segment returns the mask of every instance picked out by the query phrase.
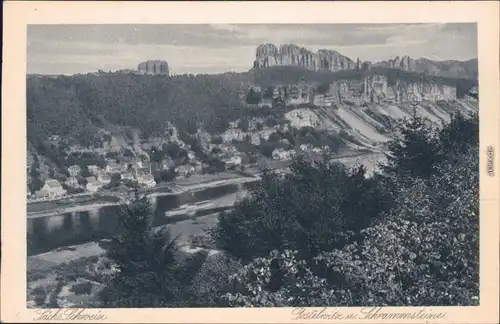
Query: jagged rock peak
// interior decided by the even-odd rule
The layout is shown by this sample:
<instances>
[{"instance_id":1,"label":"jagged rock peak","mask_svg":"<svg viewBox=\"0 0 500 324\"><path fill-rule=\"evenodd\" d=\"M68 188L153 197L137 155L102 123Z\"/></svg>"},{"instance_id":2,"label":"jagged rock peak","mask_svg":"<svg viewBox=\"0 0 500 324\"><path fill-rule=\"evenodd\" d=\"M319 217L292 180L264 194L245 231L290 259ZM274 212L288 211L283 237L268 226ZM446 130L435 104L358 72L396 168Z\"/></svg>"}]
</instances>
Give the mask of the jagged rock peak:
<instances>
[{"instance_id":1,"label":"jagged rock peak","mask_svg":"<svg viewBox=\"0 0 500 324\"><path fill-rule=\"evenodd\" d=\"M275 44L269 43L265 43L267 44L262 44L257 47L256 53L256 57L265 56L274 56L279 54L278 49Z\"/></svg>"},{"instance_id":2,"label":"jagged rock peak","mask_svg":"<svg viewBox=\"0 0 500 324\"><path fill-rule=\"evenodd\" d=\"M356 63L347 57L334 50L324 49L320 49L315 53L308 49L294 44L284 44L277 46L270 43L258 45L256 52L256 59L254 62L254 67L289 66L297 66L316 71L320 70L335 71L356 68Z\"/></svg>"},{"instance_id":3,"label":"jagged rock peak","mask_svg":"<svg viewBox=\"0 0 500 324\"><path fill-rule=\"evenodd\" d=\"M284 55L288 54L301 55L308 55L312 54L312 52L303 47L293 44L284 44L279 46L279 54Z\"/></svg>"}]
</instances>

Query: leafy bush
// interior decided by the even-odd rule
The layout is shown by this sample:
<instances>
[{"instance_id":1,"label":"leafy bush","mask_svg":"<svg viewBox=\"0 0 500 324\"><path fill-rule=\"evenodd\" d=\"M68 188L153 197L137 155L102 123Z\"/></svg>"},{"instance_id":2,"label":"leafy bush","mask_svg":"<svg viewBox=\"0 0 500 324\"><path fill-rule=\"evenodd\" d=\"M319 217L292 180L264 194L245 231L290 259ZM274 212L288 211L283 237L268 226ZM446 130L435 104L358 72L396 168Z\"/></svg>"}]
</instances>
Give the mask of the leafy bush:
<instances>
[{"instance_id":1,"label":"leafy bush","mask_svg":"<svg viewBox=\"0 0 500 324\"><path fill-rule=\"evenodd\" d=\"M71 288L70 289L71 292L73 292L77 295L88 295L91 293L92 289L92 283L88 281L84 282L78 283L73 284Z\"/></svg>"},{"instance_id":2,"label":"leafy bush","mask_svg":"<svg viewBox=\"0 0 500 324\"><path fill-rule=\"evenodd\" d=\"M265 171L262 177L262 185L252 189L249 196L235 205L235 210L229 214L220 216L218 225L212 232L220 248L239 258L250 260L254 257L267 255L271 250L296 249L306 255L313 256L320 251L328 251L344 245L351 240L352 236L369 223L370 217L374 217L382 210L384 193L377 190L377 184L374 180L365 178L365 168L350 170L339 164L328 164L324 162L312 165L299 158L291 165L291 173L283 179L273 173Z\"/></svg>"},{"instance_id":3,"label":"leafy bush","mask_svg":"<svg viewBox=\"0 0 500 324\"><path fill-rule=\"evenodd\" d=\"M223 143L223 140L221 136L217 136L213 137L211 142L216 145L219 145Z\"/></svg>"},{"instance_id":4,"label":"leafy bush","mask_svg":"<svg viewBox=\"0 0 500 324\"><path fill-rule=\"evenodd\" d=\"M265 210L270 217L259 223L262 233L274 223L273 233L278 234L273 246L277 251L247 259L247 263L231 276L230 291L223 294L222 305L229 306L372 306L424 306L479 305L479 211L478 124L476 115L469 119L455 116L451 123L439 131L423 127L419 120L408 121L402 126L411 129L402 136L399 143L408 143L393 151L392 163L385 173L373 176L376 192L387 192L382 198L383 204L367 213L370 219L361 218L362 228L353 238L330 249L323 247L305 256L300 245L288 243L292 240L282 233L298 233L286 226L296 218L291 210L299 208L287 199L292 193L275 182L264 180L262 192L266 192L266 196L249 204L246 222L221 218L221 225L232 229L233 237L225 239L234 243L233 251L242 255L246 248L256 251L253 240L259 241L268 247L270 239L252 230L243 239L241 226L252 229L252 219L261 219L257 208ZM284 220L266 201L275 201L278 195L280 208L292 216ZM411 159L423 153L430 154L430 166L422 166ZM300 191L312 216L319 212L306 202L312 198L307 194L313 190L304 188ZM317 232L308 233L301 241L313 240ZM348 212L355 210L354 199L349 199ZM235 237L241 237L246 244L236 246ZM333 183L345 185L346 181L338 179ZM314 173L304 171L302 175L312 177ZM334 237L335 231L329 228L328 233ZM316 178L319 183L327 176ZM325 203L314 200L319 206ZM366 194L373 198L373 191ZM325 192L325 196L333 196Z\"/></svg>"},{"instance_id":5,"label":"leafy bush","mask_svg":"<svg viewBox=\"0 0 500 324\"><path fill-rule=\"evenodd\" d=\"M232 291L224 295L223 299L227 306L277 307L282 306L295 307L304 306L422 306L477 305L479 293L478 276L478 258L470 259L460 251L472 250L476 250L477 246L476 238L466 233L452 234L446 221L430 223L423 225L404 220L392 221L363 230L360 242L347 245L341 250L321 253L310 262L299 258L297 253L287 250L280 254L276 252L265 258L258 258L242 268L231 277Z\"/></svg>"},{"instance_id":6,"label":"leafy bush","mask_svg":"<svg viewBox=\"0 0 500 324\"><path fill-rule=\"evenodd\" d=\"M249 130L249 123L248 119L244 118L239 121L238 126L239 129L244 132L248 132Z\"/></svg>"},{"instance_id":7,"label":"leafy bush","mask_svg":"<svg viewBox=\"0 0 500 324\"><path fill-rule=\"evenodd\" d=\"M40 306L44 305L46 301L48 294L48 293L45 287L41 286L36 286L33 290L32 292L35 304L35 305Z\"/></svg>"},{"instance_id":8,"label":"leafy bush","mask_svg":"<svg viewBox=\"0 0 500 324\"><path fill-rule=\"evenodd\" d=\"M196 307L217 307L222 305L220 300L221 294L229 291L230 275L238 270L242 266L239 262L224 253L219 253L210 257L201 267L193 279L191 286L193 296L193 302L191 306Z\"/></svg>"}]
</instances>

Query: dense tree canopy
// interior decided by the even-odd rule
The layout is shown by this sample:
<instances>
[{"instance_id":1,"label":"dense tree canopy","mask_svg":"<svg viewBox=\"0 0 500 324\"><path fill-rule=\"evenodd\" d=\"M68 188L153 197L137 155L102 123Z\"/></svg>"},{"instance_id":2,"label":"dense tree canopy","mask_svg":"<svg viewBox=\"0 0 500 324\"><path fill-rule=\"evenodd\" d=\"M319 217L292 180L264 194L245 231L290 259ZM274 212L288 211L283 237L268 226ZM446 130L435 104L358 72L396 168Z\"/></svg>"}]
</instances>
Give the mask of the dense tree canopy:
<instances>
[{"instance_id":1,"label":"dense tree canopy","mask_svg":"<svg viewBox=\"0 0 500 324\"><path fill-rule=\"evenodd\" d=\"M246 261L244 266L231 276L230 291L224 293L222 303L228 306L362 306L374 305L383 306L477 305L479 301L479 222L478 115L467 118L458 114L440 130L423 127L420 120L405 121L401 126L408 131L393 141L390 166L366 183L361 171L351 173L341 167L327 168L301 165L289 176L282 180L269 175L264 176L263 186L253 189L251 197L240 203L231 217L222 217L215 234L223 248ZM428 155L427 166L412 161L423 152Z\"/></svg>"},{"instance_id":2,"label":"dense tree canopy","mask_svg":"<svg viewBox=\"0 0 500 324\"><path fill-rule=\"evenodd\" d=\"M268 172L263 173L262 185L253 190L250 198L244 200L235 206L235 211L229 214L220 216L219 225L214 234L221 248L228 251L238 258L249 260L255 257L266 255L272 250L297 249L306 256L315 254L321 251L328 251L348 243L353 234L357 233L369 223L369 217L379 213L384 203L384 193L377 189L377 183L372 179L365 178L365 171L363 167L353 170L349 170L341 164L329 164L322 161L313 166L307 161L300 159L292 164L291 173L282 180L279 175Z\"/></svg>"},{"instance_id":3,"label":"dense tree canopy","mask_svg":"<svg viewBox=\"0 0 500 324\"><path fill-rule=\"evenodd\" d=\"M52 134L70 135L88 143L95 141L96 127L105 127L108 123L139 128L145 135L163 134L166 127L165 121L171 121L178 127L185 130L196 129L198 123L203 122L208 131L223 131L227 125L224 121L239 118L242 108L237 94L237 84L225 75L176 76L168 78L161 76L144 76L112 74L102 75L82 75L53 77L28 77L27 84L28 132L29 139L35 142Z\"/></svg>"}]
</instances>

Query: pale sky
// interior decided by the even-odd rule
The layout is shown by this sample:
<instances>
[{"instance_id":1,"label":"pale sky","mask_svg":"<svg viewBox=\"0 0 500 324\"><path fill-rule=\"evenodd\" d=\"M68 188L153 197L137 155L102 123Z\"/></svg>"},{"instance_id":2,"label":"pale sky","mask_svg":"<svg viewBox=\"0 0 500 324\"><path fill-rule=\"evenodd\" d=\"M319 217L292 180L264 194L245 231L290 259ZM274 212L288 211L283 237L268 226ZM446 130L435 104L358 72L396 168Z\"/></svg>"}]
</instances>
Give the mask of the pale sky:
<instances>
[{"instance_id":1,"label":"pale sky","mask_svg":"<svg viewBox=\"0 0 500 324\"><path fill-rule=\"evenodd\" d=\"M375 62L399 56L408 55L416 59L422 57L434 60L466 60L477 57L477 25L471 23L454 24L313 24L205 25L46 25L28 25L27 52L27 73L32 74L68 74L94 72L98 70L136 69L139 62L151 59L167 60L172 74L194 73L219 73L231 71L238 72L246 71L252 68L256 47L261 43L288 44L296 44L312 51L322 48L336 50L354 60L358 57L362 60Z\"/></svg>"}]
</instances>

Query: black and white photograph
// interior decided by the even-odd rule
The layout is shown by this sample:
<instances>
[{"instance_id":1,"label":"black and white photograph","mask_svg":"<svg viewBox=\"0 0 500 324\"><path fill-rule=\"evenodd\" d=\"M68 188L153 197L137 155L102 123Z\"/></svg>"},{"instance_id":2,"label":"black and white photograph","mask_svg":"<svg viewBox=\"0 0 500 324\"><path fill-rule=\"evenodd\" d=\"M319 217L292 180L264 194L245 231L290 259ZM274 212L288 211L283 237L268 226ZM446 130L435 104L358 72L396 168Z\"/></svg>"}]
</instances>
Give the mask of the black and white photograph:
<instances>
[{"instance_id":1,"label":"black and white photograph","mask_svg":"<svg viewBox=\"0 0 500 324\"><path fill-rule=\"evenodd\" d=\"M480 306L479 259L479 109L477 23L409 23L405 24L173 24L27 25L26 93L27 123L26 199L27 203L27 281L26 302L28 308L308 307Z\"/></svg>"}]
</instances>

